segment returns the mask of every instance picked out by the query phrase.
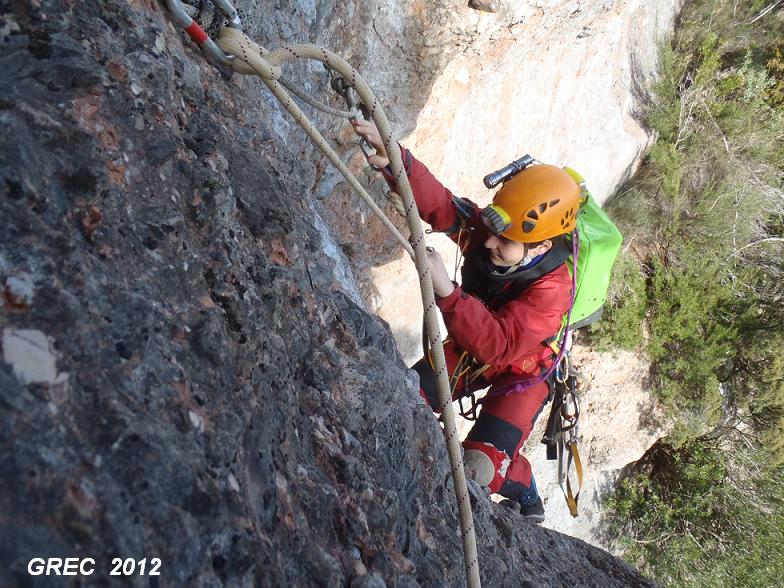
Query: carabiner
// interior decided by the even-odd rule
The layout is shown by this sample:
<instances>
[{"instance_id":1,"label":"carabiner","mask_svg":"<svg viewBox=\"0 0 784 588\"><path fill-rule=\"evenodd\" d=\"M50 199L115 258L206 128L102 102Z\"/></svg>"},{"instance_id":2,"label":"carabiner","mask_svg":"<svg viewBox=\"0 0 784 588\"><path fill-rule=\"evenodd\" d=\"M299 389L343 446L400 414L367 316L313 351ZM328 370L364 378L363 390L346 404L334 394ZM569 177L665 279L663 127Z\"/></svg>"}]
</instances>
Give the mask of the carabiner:
<instances>
[{"instance_id":1,"label":"carabiner","mask_svg":"<svg viewBox=\"0 0 784 588\"><path fill-rule=\"evenodd\" d=\"M477 411L481 405L477 400L474 393L473 393L468 396L463 396L458 398L459 411L459 415L465 419L471 421L476 421L478 418ZM465 409L463 405L463 400L470 400L470 405L468 409Z\"/></svg>"},{"instance_id":2,"label":"carabiner","mask_svg":"<svg viewBox=\"0 0 784 588\"><path fill-rule=\"evenodd\" d=\"M568 379L570 375L571 367L570 357L568 353L565 353L562 357L561 361L556 368L555 374L555 378L560 384L565 384Z\"/></svg>"},{"instance_id":3,"label":"carabiner","mask_svg":"<svg viewBox=\"0 0 784 588\"><path fill-rule=\"evenodd\" d=\"M192 19L183 7L182 0L164 0L167 7L175 23L182 28L201 49L225 67L231 67L234 56L226 53L216 44L196 21ZM231 27L237 29L242 29L238 13L228 0L214 0L214 4L223 12Z\"/></svg>"},{"instance_id":4,"label":"carabiner","mask_svg":"<svg viewBox=\"0 0 784 588\"><path fill-rule=\"evenodd\" d=\"M575 428L579 420L580 410L579 401L575 392L574 389L567 389L563 395L563 403L560 411L562 419L566 424L561 429L565 431Z\"/></svg>"},{"instance_id":5,"label":"carabiner","mask_svg":"<svg viewBox=\"0 0 784 588\"><path fill-rule=\"evenodd\" d=\"M351 92L353 87L341 76L334 75L333 71L329 69L330 77L330 85L334 91L340 95L346 102L350 111L356 112L352 120L357 119L360 115L366 120L368 120L368 115L366 109L362 103L358 105ZM365 138L360 138L357 142L366 159L376 154L376 150L369 144ZM373 164L368 164L378 172L379 168Z\"/></svg>"},{"instance_id":6,"label":"carabiner","mask_svg":"<svg viewBox=\"0 0 784 588\"><path fill-rule=\"evenodd\" d=\"M229 0L211 0L225 15L230 27L241 31L241 23L239 15L237 11L230 2Z\"/></svg>"}]
</instances>

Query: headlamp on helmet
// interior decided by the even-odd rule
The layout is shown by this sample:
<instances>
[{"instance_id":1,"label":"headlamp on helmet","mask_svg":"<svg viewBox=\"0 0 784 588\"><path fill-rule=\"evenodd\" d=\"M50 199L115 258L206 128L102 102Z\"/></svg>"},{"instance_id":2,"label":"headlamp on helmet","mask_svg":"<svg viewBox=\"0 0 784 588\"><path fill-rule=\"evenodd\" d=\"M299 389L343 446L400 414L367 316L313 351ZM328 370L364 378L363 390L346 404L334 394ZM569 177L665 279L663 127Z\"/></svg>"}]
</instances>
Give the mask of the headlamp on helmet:
<instances>
[{"instance_id":1,"label":"headlamp on helmet","mask_svg":"<svg viewBox=\"0 0 784 588\"><path fill-rule=\"evenodd\" d=\"M501 207L493 204L490 204L482 210L481 217L484 223L493 234L499 235L510 228L512 223L510 215Z\"/></svg>"}]
</instances>

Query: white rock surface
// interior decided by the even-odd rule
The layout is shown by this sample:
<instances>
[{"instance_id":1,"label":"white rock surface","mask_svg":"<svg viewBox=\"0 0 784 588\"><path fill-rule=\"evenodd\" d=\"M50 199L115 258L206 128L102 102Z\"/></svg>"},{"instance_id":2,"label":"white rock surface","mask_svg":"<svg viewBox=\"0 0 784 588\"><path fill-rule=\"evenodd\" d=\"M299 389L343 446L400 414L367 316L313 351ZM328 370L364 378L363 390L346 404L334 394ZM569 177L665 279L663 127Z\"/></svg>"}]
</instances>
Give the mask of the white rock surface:
<instances>
[{"instance_id":1,"label":"white rock surface","mask_svg":"<svg viewBox=\"0 0 784 588\"><path fill-rule=\"evenodd\" d=\"M64 383L68 378L68 373L57 373L57 359L52 340L45 334L39 330L25 329L3 329L3 361L12 367L15 375L25 384L33 383L56 384Z\"/></svg>"},{"instance_id":2,"label":"white rock surface","mask_svg":"<svg viewBox=\"0 0 784 588\"><path fill-rule=\"evenodd\" d=\"M483 176L527 152L548 163L571 165L584 174L595 197L602 203L636 165L650 139L633 115L640 110L636 95L652 80L656 68L659 43L671 32L678 2L674 0L637 1L633 0L610 0L603 2L505 2L499 14L470 13L476 21L469 49L456 55L433 86L430 97L418 117L416 130L403 141L458 194L475 197L483 205L492 197L481 182Z\"/></svg>"}]
</instances>

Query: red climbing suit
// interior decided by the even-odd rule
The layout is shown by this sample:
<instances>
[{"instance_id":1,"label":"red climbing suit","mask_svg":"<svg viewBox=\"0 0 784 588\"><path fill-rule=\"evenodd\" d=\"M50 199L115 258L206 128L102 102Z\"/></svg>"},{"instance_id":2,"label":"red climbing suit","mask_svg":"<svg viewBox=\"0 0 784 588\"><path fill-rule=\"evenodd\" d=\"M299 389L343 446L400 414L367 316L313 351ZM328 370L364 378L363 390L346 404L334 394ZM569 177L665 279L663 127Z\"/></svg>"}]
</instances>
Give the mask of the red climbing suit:
<instances>
[{"instance_id":1,"label":"red climbing suit","mask_svg":"<svg viewBox=\"0 0 784 588\"><path fill-rule=\"evenodd\" d=\"M452 375L462 351L466 351L481 364L491 365L470 388L474 390L491 385L491 391L504 384L538 375L551 364L553 353L543 342L557 332L570 303L571 279L566 266L562 264L538 279L512 300L502 297L484 301L457 287L449 296L437 300L449 335L445 348L448 370ZM517 498L530 488L532 472L529 461L519 453L548 397L548 385L543 382L522 391L491 398L484 403L479 417L463 444L466 449L479 449L489 456L495 467L496 474L489 487L508 498ZM446 232L456 242L461 220L452 193L441 184L424 165L403 148L404 164L421 217L436 231ZM483 245L489 234L476 204L460 198L465 220L459 243L467 255ZM432 406L436 406L435 377L423 358L414 368L419 372L423 395ZM470 393L461 378L455 390L454 399ZM384 174L394 189L394 183L389 173Z\"/></svg>"}]
</instances>

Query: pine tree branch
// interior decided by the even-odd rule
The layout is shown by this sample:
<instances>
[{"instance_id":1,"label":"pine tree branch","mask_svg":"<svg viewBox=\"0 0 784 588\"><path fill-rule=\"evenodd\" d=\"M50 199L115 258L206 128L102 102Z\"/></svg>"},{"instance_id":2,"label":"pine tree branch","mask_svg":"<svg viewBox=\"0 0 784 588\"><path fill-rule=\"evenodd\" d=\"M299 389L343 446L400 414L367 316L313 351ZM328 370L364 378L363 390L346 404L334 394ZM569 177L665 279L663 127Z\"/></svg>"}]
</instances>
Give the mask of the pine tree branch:
<instances>
[{"instance_id":1,"label":"pine tree branch","mask_svg":"<svg viewBox=\"0 0 784 588\"><path fill-rule=\"evenodd\" d=\"M740 252L752 246L757 245L761 243L768 242L784 242L784 238L776 237L772 237L768 238L764 238L747 244L741 247L734 252L731 257L739 256Z\"/></svg>"},{"instance_id":2,"label":"pine tree branch","mask_svg":"<svg viewBox=\"0 0 784 588\"><path fill-rule=\"evenodd\" d=\"M751 20L748 24L752 24L765 16L775 9L780 3L781 5L781 0L777 0L777 1L762 10L758 16Z\"/></svg>"}]
</instances>

